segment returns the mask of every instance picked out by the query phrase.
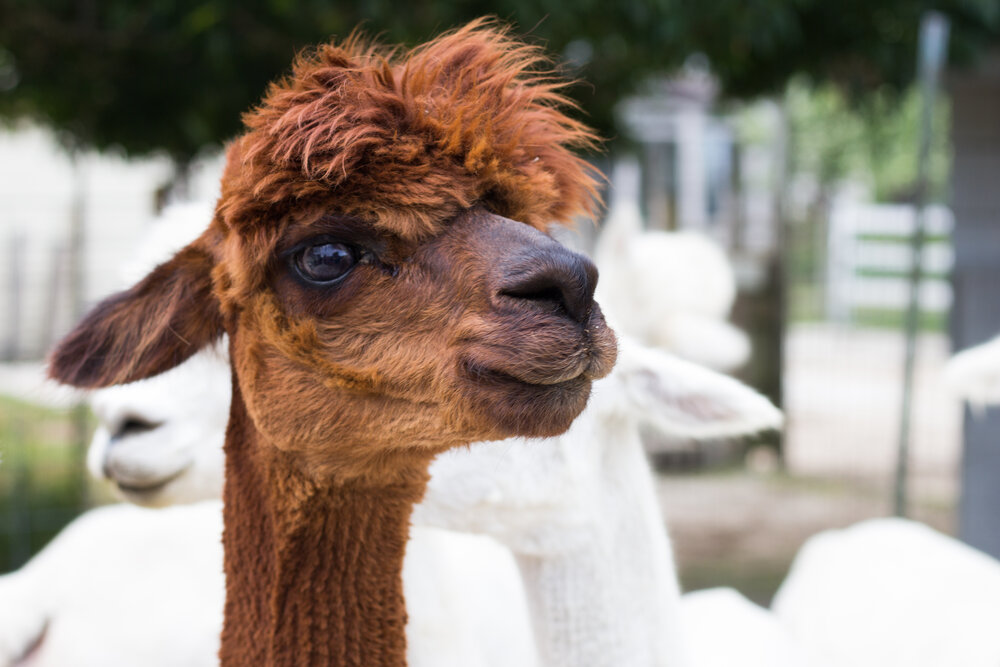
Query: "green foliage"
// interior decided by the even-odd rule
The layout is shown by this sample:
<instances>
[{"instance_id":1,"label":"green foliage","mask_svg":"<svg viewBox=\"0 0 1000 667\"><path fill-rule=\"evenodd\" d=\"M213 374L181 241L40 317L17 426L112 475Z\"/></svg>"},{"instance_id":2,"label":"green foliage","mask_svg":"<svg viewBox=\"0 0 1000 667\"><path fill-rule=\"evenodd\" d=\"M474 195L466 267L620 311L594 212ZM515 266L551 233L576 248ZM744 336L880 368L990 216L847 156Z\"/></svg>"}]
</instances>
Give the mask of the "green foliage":
<instances>
[{"instance_id":1,"label":"green foliage","mask_svg":"<svg viewBox=\"0 0 1000 667\"><path fill-rule=\"evenodd\" d=\"M918 88L912 87L900 95L880 89L870 96L857 108L864 127L863 144L868 154L867 159L872 177L875 199L881 201L910 200L914 196L917 172L922 103ZM951 151L949 143L950 107L947 99L942 97L937 101L934 113L934 124L928 168L929 198L943 201L946 197L947 183L950 171Z\"/></svg>"},{"instance_id":2,"label":"green foliage","mask_svg":"<svg viewBox=\"0 0 1000 667\"><path fill-rule=\"evenodd\" d=\"M804 71L818 80L833 80L853 94L886 85L898 89L911 79L914 66L917 25L930 0L782 0L683 2L679 0L567 1L545 0L434 0L345 2L341 0L85 0L0 0L0 118L33 117L63 132L68 143L105 149L117 145L133 156L164 149L180 163L238 133L240 113L257 102L267 82L285 71L295 51L333 36L343 36L360 23L389 41L412 44L481 15L493 14L565 58L568 72L582 82L571 90L593 125L614 138L613 105L650 75L675 69L692 52L707 55L729 96L740 96L779 91L793 74ZM967 63L1000 33L1000 5L992 0L943 0L932 5L953 17L952 62Z\"/></svg>"},{"instance_id":3,"label":"green foliage","mask_svg":"<svg viewBox=\"0 0 1000 667\"><path fill-rule=\"evenodd\" d=\"M921 106L920 93L914 86L899 93L882 87L857 104L851 105L845 93L832 84L813 86L802 80L795 80L788 86L785 97L791 135L790 172L812 174L824 188L847 178L869 185L876 201L908 201L914 196L917 172ZM928 176L930 198L940 200L945 197L950 166L950 146L948 142L949 108L947 100L939 99L936 106Z\"/></svg>"},{"instance_id":4,"label":"green foliage","mask_svg":"<svg viewBox=\"0 0 1000 667\"><path fill-rule=\"evenodd\" d=\"M66 133L70 142L105 149L117 144L135 156L163 149L180 162L193 157L202 147L216 144L239 131L239 114L258 100L268 80L281 73L307 36L349 31L341 16L321 2L257 2L253 7L221 0L141 3L128 1L91 2L6 0L0 28L0 42L12 56L20 81L0 102L0 115L31 115Z\"/></svg>"},{"instance_id":5,"label":"green foliage","mask_svg":"<svg viewBox=\"0 0 1000 667\"><path fill-rule=\"evenodd\" d=\"M863 119L849 107L846 97L836 88L830 85L817 87L798 81L790 85L786 91L785 100L789 123L790 143L793 148L789 154L789 172L794 173L811 173L823 184L832 184L850 174L864 170L866 157L863 147L865 131Z\"/></svg>"},{"instance_id":6,"label":"green foliage","mask_svg":"<svg viewBox=\"0 0 1000 667\"><path fill-rule=\"evenodd\" d=\"M83 465L83 449L91 426L82 408L70 411L44 409L21 401L0 397L0 532L0 572L16 569L43 546L84 509L88 494L87 485L88 476Z\"/></svg>"}]
</instances>

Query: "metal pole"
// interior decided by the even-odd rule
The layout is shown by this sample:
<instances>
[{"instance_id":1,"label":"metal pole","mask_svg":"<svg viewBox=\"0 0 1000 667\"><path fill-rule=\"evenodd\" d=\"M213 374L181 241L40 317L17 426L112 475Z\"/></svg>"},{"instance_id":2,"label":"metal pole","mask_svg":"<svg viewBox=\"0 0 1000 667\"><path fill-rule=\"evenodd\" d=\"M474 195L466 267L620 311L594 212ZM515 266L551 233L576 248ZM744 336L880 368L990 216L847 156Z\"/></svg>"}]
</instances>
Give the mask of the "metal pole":
<instances>
[{"instance_id":1,"label":"metal pole","mask_svg":"<svg viewBox=\"0 0 1000 667\"><path fill-rule=\"evenodd\" d=\"M933 132L934 110L940 78L947 52L949 21L944 15L932 11L924 14L920 28L918 63L918 74L921 88L922 112L917 171L914 232L911 238L911 266L909 280L909 300L904 327L905 345L903 391L900 419L895 482L894 512L898 516L906 516L908 507L908 480L912 419L913 388L916 356L916 347L920 313L919 300L922 277L922 257L925 238L925 209L927 197L927 175Z\"/></svg>"}]
</instances>

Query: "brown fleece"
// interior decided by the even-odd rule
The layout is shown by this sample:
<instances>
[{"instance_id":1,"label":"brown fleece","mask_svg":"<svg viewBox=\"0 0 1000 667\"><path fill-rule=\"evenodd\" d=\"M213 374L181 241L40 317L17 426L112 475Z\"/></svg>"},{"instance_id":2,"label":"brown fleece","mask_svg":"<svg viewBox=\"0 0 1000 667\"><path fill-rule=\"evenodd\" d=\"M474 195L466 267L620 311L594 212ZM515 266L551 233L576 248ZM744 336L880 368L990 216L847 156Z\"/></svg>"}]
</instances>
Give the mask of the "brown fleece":
<instances>
[{"instance_id":1,"label":"brown fleece","mask_svg":"<svg viewBox=\"0 0 1000 667\"><path fill-rule=\"evenodd\" d=\"M226 444L225 528L226 614L220 654L224 665L352 665L398 667L405 664L404 611L400 579L410 506L423 494L428 463L437 452L478 440L563 433L586 404L592 381L610 372L616 353L616 341L592 298L597 276L591 262L562 248L540 229L594 208L594 174L570 149L593 143L591 132L559 111L565 103L538 50L515 41L489 21L477 21L406 54L351 38L343 45L324 45L298 59L289 77L272 85L260 106L245 116L247 131L230 146L217 212L203 235L131 289L102 302L53 352L49 371L54 379L86 388L131 381L165 371L226 332L230 339L234 393ZM337 280L318 283L301 273L303 250L336 246L351 264Z\"/></svg>"},{"instance_id":2,"label":"brown fleece","mask_svg":"<svg viewBox=\"0 0 1000 667\"><path fill-rule=\"evenodd\" d=\"M405 664L405 612L401 571L412 504L419 501L426 483L425 473L414 475L412 480L383 487L352 483L319 486L300 472L296 460L260 439L247 416L238 390L234 392L226 451L227 456L224 501L224 541L227 593L220 659L223 665L297 665L392 666Z\"/></svg>"},{"instance_id":3,"label":"brown fleece","mask_svg":"<svg viewBox=\"0 0 1000 667\"><path fill-rule=\"evenodd\" d=\"M197 247L189 246L157 268L131 289L108 298L95 307L73 331L63 339L51 357L50 364L55 378L67 380L76 386L91 388L131 382L169 370L218 338L222 332L222 320L217 303L212 297L211 256Z\"/></svg>"}]
</instances>

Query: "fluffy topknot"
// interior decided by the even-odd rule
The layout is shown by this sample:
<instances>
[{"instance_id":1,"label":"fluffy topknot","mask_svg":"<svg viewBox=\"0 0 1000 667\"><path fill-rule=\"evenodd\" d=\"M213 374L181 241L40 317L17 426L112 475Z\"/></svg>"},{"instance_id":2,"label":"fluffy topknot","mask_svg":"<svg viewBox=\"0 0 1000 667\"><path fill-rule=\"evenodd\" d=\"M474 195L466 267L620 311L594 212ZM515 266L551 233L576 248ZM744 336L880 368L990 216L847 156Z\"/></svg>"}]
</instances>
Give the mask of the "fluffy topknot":
<instances>
[{"instance_id":1,"label":"fluffy topknot","mask_svg":"<svg viewBox=\"0 0 1000 667\"><path fill-rule=\"evenodd\" d=\"M507 217L541 228L552 222L569 222L573 215L595 212L597 173L571 150L594 147L597 138L586 126L562 113L569 103L540 48L519 42L490 20L480 19L410 51L381 47L356 33L339 45L325 44L298 57L289 76L271 85L260 106L243 116L248 131L231 147L219 215L230 230L249 234L293 208L320 200L330 212L360 217L400 235L418 239L437 232L458 211L478 202Z\"/></svg>"}]
</instances>

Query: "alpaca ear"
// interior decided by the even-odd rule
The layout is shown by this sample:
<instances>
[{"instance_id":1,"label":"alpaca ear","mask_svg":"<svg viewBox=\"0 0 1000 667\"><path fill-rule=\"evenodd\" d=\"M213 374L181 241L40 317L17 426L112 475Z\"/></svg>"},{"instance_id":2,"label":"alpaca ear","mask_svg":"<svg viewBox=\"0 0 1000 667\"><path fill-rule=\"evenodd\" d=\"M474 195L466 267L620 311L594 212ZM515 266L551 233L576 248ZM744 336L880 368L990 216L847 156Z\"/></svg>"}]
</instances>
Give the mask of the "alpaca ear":
<instances>
[{"instance_id":1,"label":"alpaca ear","mask_svg":"<svg viewBox=\"0 0 1000 667\"><path fill-rule=\"evenodd\" d=\"M84 388L94 388L131 382L159 374L176 366L221 336L224 331L219 305L212 292L212 257L200 244L199 239L156 268L132 288L109 297L96 306L60 343L51 355L48 370L50 377L62 383Z\"/></svg>"},{"instance_id":2,"label":"alpaca ear","mask_svg":"<svg viewBox=\"0 0 1000 667\"><path fill-rule=\"evenodd\" d=\"M615 373L620 376L629 410L643 423L662 435L683 440L702 440L716 438L748 436L761 431L781 428L784 416L767 398L737 380L661 351L648 348L631 341L623 340Z\"/></svg>"}]
</instances>

